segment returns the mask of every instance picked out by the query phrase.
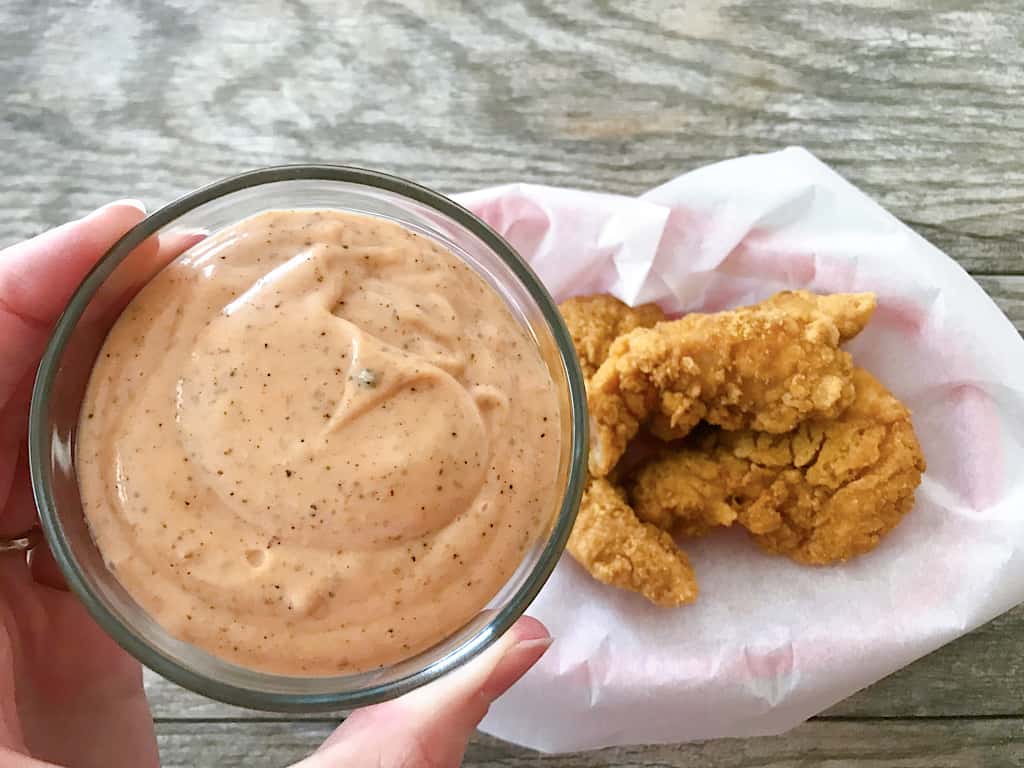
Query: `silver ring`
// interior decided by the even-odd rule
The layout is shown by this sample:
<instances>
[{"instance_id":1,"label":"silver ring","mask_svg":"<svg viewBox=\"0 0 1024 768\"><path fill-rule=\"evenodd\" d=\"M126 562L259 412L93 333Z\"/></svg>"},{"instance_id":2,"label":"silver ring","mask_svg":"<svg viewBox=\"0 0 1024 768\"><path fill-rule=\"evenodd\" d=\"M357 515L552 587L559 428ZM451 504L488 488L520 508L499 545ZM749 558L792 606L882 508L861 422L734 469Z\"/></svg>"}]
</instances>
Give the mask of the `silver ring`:
<instances>
[{"instance_id":1,"label":"silver ring","mask_svg":"<svg viewBox=\"0 0 1024 768\"><path fill-rule=\"evenodd\" d=\"M0 538L0 554L7 552L27 552L31 550L42 541L42 532L37 526L25 532L9 538Z\"/></svg>"}]
</instances>

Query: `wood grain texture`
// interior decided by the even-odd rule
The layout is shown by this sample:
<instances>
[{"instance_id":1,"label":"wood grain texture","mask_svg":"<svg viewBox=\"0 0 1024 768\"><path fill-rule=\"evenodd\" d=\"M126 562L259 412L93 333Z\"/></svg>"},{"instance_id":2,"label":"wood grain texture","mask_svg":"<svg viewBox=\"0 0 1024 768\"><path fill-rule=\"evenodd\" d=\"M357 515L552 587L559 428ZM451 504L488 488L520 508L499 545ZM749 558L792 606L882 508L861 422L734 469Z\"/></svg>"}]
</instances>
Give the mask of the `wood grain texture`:
<instances>
[{"instance_id":1,"label":"wood grain texture","mask_svg":"<svg viewBox=\"0 0 1024 768\"><path fill-rule=\"evenodd\" d=\"M169 0L160 4L138 0L0 0L0 246L35 233L113 199L132 195L156 206L211 180L257 166L289 162L344 162L389 170L449 193L514 180L633 194L710 161L797 144L806 146L971 271L1020 331L1024 331L1024 22L1017 0L895 0L641 0L596 2L448 0ZM466 764L515 766L682 765L750 766L998 766L1023 764L1024 608L1019 608L851 698L786 737L679 747L643 747L546 758L483 737L474 742ZM199 698L149 674L147 682L167 766L281 765L311 750L332 727L324 721L256 722L258 715Z\"/></svg>"},{"instance_id":2,"label":"wood grain texture","mask_svg":"<svg viewBox=\"0 0 1024 768\"><path fill-rule=\"evenodd\" d=\"M1024 732L1016 720L992 719L909 720L879 724L872 722L809 722L783 737L715 741L701 744L611 748L570 756L546 755L524 750L481 734L471 742L464 761L465 768L492 766L544 768L638 768L648 766L688 768L710 766L717 768L893 768L946 768L950 766L976 766L982 768L1018 767L1024 759ZM199 723L187 722L159 723L157 730L164 768L194 768L198 755L202 755L202 765L215 765L219 768L277 768L310 754L334 728L331 723L309 722L300 723L234 722Z\"/></svg>"},{"instance_id":3,"label":"wood grain texture","mask_svg":"<svg viewBox=\"0 0 1024 768\"><path fill-rule=\"evenodd\" d=\"M1024 334L1024 276L1007 276L977 276L977 280L982 287L993 299L1020 332Z\"/></svg>"},{"instance_id":4,"label":"wood grain texture","mask_svg":"<svg viewBox=\"0 0 1024 768\"><path fill-rule=\"evenodd\" d=\"M397 172L450 192L516 179L633 194L696 166L745 153L803 144L976 272L1024 272L1020 240L1024 224L1024 66L1022 24L1015 0L988 0L958 11L959 2L902 0L898 3L773 0L487 3L480 0L240 0L227 6L209 0L60 2L9 0L0 5L0 79L5 85L0 135L3 152L0 241L21 237L127 193L157 204L213 179L259 165L306 161L351 162Z\"/></svg>"}]
</instances>

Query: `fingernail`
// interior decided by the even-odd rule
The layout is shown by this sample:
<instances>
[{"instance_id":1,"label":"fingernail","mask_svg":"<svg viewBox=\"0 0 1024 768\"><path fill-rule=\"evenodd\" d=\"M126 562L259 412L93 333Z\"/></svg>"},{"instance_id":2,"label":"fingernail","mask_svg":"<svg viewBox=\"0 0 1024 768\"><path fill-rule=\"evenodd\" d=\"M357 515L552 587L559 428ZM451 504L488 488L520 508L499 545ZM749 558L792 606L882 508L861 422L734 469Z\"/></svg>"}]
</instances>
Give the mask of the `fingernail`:
<instances>
[{"instance_id":1,"label":"fingernail","mask_svg":"<svg viewBox=\"0 0 1024 768\"><path fill-rule=\"evenodd\" d=\"M538 638L525 640L516 643L513 647L512 651L519 652L524 652L530 650L539 649L543 651L550 647L555 639L551 637Z\"/></svg>"},{"instance_id":2,"label":"fingernail","mask_svg":"<svg viewBox=\"0 0 1024 768\"><path fill-rule=\"evenodd\" d=\"M529 616L523 616L514 624L510 632L516 639L517 643L524 642L536 639L546 639L551 636L545 626L537 620Z\"/></svg>"},{"instance_id":3,"label":"fingernail","mask_svg":"<svg viewBox=\"0 0 1024 768\"><path fill-rule=\"evenodd\" d=\"M552 643L552 638L548 637L524 639L516 643L507 650L502 658L492 671L480 689L483 695L491 700L501 695L524 675L544 654Z\"/></svg>"},{"instance_id":4,"label":"fingernail","mask_svg":"<svg viewBox=\"0 0 1024 768\"><path fill-rule=\"evenodd\" d=\"M145 215L148 212L145 204L140 200L132 198L126 198L107 203L89 215L90 216L96 215L111 208L119 206L126 206L135 208Z\"/></svg>"}]
</instances>

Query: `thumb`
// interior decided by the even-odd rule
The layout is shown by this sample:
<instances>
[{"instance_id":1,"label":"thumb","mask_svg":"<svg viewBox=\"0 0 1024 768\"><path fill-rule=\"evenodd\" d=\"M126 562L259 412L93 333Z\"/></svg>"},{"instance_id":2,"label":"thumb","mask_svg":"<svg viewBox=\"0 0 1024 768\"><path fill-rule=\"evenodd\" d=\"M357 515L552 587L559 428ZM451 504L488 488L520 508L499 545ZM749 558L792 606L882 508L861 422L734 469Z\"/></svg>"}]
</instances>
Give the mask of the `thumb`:
<instances>
[{"instance_id":1,"label":"thumb","mask_svg":"<svg viewBox=\"0 0 1024 768\"><path fill-rule=\"evenodd\" d=\"M491 648L472 662L440 679L395 700L355 711L325 742L318 751L293 768L324 768L372 766L376 768L457 768L460 764L469 738L486 713L491 703L515 683L546 651L552 640L541 622L524 616Z\"/></svg>"}]
</instances>

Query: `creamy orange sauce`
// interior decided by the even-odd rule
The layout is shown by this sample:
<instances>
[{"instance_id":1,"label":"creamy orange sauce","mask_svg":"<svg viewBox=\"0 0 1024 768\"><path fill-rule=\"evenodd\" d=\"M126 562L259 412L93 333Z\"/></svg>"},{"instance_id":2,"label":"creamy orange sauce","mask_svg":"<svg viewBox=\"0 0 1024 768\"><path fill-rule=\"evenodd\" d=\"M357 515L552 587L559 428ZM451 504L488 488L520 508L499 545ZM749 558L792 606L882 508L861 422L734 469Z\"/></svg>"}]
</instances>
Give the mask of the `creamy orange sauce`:
<instances>
[{"instance_id":1,"label":"creamy orange sauce","mask_svg":"<svg viewBox=\"0 0 1024 768\"><path fill-rule=\"evenodd\" d=\"M321 675L362 671L409 657L449 635L477 614L509 579L527 548L549 529L556 503L560 446L558 397L541 355L495 292L456 256L430 239L380 218L327 211L266 211L208 238L163 270L137 296L114 325L96 361L83 406L77 445L77 466L85 513L97 545L121 584L171 634L241 666L282 674Z\"/></svg>"}]
</instances>

